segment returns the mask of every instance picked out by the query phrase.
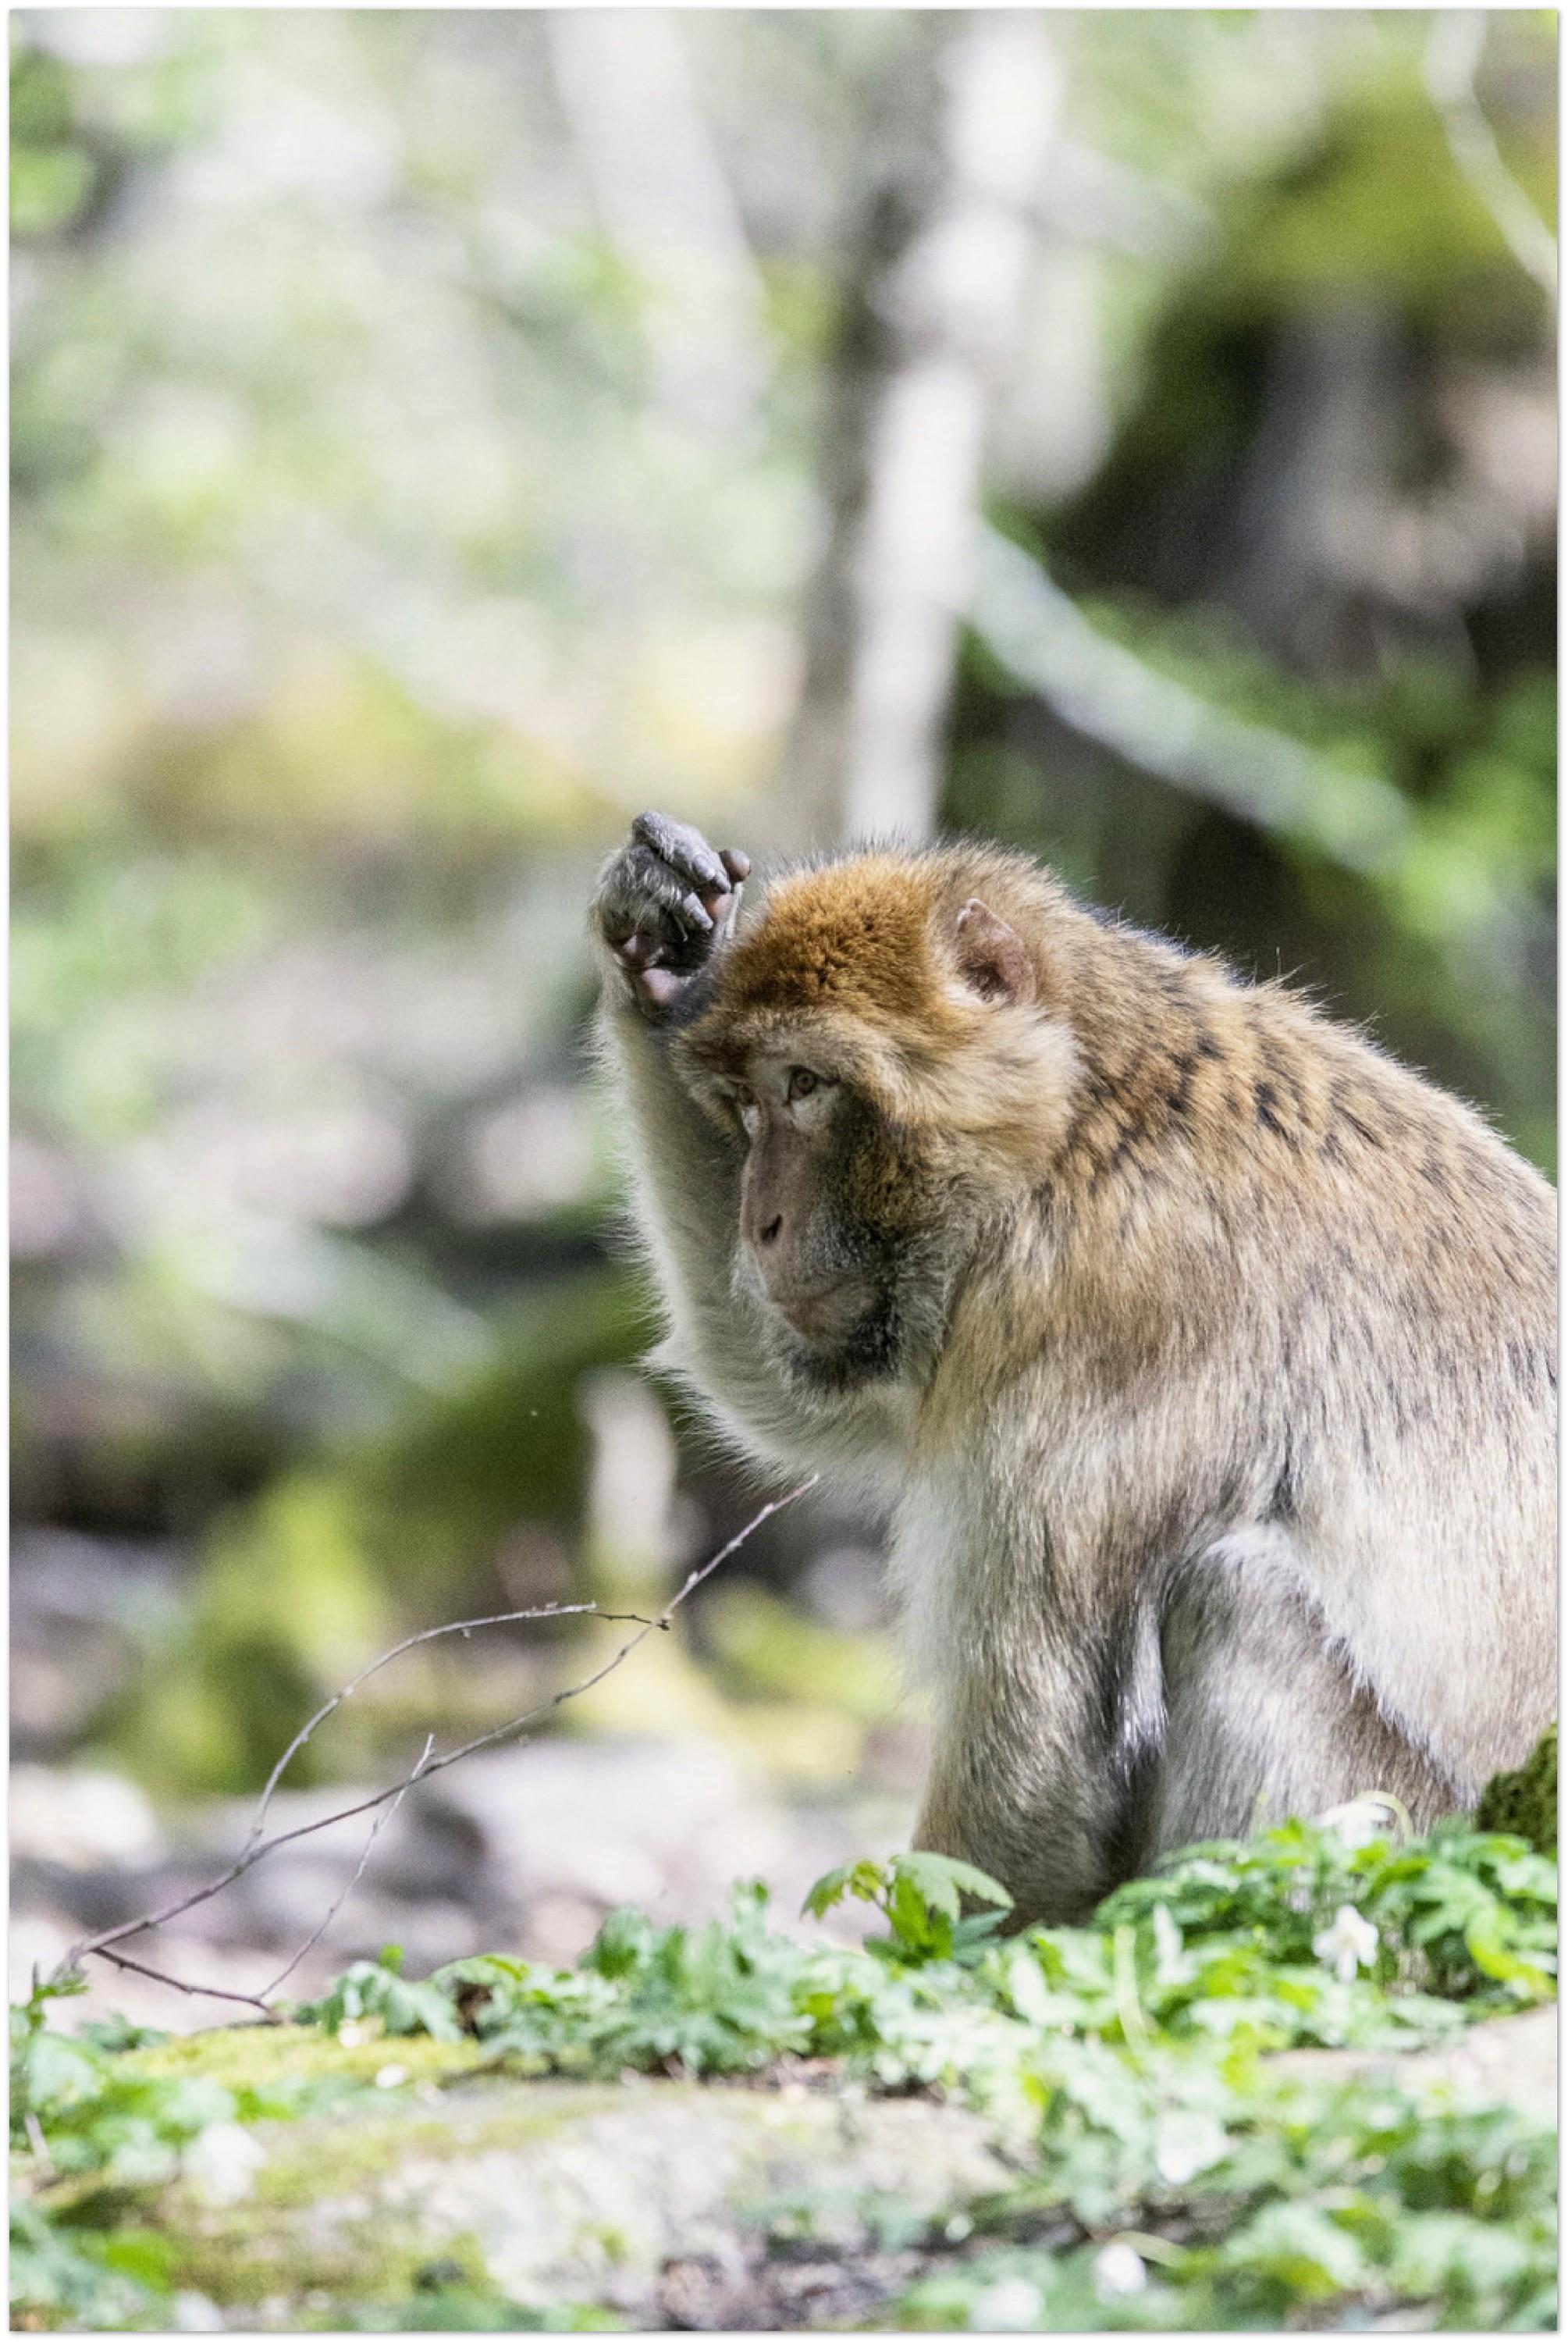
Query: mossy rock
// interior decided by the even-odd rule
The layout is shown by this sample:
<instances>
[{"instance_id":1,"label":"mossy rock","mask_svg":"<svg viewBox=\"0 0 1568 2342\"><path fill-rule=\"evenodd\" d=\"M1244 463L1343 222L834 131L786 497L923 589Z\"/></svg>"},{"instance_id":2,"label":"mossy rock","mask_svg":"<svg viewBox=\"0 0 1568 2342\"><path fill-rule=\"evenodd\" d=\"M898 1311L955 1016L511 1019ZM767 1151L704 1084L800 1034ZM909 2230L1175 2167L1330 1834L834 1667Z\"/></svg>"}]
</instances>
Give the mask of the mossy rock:
<instances>
[{"instance_id":1,"label":"mossy rock","mask_svg":"<svg viewBox=\"0 0 1568 2342\"><path fill-rule=\"evenodd\" d=\"M65 2184L25 2152L14 2158L17 2208L25 2239L41 2187L52 2219L43 2249L155 2288L151 2299L88 2315L93 2330L127 2330L162 2314L183 2330L257 2332L425 2330L853 2330L881 2327L912 2285L952 2272L1033 2159L1034 2121L1027 2107L988 2114L931 2095L878 2097L824 2060L733 2082L654 2077L521 2079L483 2042L388 2036L370 2023L346 2040L294 2024L231 2027L125 2050L115 2057L117 2080L219 2085L242 2101L294 2102L295 2115L216 2119L189 2143L175 2176L88 2173ZM1431 2111L1518 2107L1543 2127L1554 2107L1554 2013L1539 2009L1469 2028L1460 2039L1414 2052L1310 2050L1277 2061L1291 2088L1365 2074ZM68 2301L44 2290L17 2295L22 2327L80 2329Z\"/></svg>"},{"instance_id":2,"label":"mossy rock","mask_svg":"<svg viewBox=\"0 0 1568 2342\"><path fill-rule=\"evenodd\" d=\"M930 2099L664 2080L524 2081L462 2068L478 2057L474 2047L378 2039L351 2061L353 2080L394 2060L408 2083L325 2115L249 2126L262 2157L241 2201L213 2201L183 2178L148 2194L136 2209L139 2227L157 2237L170 2287L234 2330L336 2330L463 2324L729 2325L744 2307L746 2323L814 2323L776 2291L814 2274L830 2307L854 2311L892 2297L914 2271L914 2238L954 2207L1006 2186L1010 2167L997 2127L972 2111ZM287 2071L304 2046L294 2028L255 2029L158 2053L161 2071L255 2076L276 2060ZM811 2268L773 2267L771 2239L812 2239ZM887 2207L896 2207L908 2237L886 2249Z\"/></svg>"},{"instance_id":3,"label":"mossy rock","mask_svg":"<svg viewBox=\"0 0 1568 2342\"><path fill-rule=\"evenodd\" d=\"M1557 1726L1553 1724L1542 1738L1526 1764L1517 1771L1497 1774L1486 1786L1475 1813L1479 1827L1526 1838L1543 1855L1556 1857L1558 1833Z\"/></svg>"}]
</instances>

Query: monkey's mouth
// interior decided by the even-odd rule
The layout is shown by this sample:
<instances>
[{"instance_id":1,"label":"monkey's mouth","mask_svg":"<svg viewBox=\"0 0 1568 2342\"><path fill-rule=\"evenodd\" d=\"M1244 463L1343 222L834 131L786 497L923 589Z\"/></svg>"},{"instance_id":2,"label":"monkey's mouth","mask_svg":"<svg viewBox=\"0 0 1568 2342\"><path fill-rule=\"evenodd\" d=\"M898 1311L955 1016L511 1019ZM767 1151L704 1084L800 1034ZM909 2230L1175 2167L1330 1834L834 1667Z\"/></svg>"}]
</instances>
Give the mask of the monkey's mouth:
<instances>
[{"instance_id":1,"label":"monkey's mouth","mask_svg":"<svg viewBox=\"0 0 1568 2342\"><path fill-rule=\"evenodd\" d=\"M810 1344L833 1346L843 1342L865 1318L876 1299L873 1286L864 1278L854 1276L811 1286L776 1291L769 1296L794 1331Z\"/></svg>"},{"instance_id":2,"label":"monkey's mouth","mask_svg":"<svg viewBox=\"0 0 1568 2342\"><path fill-rule=\"evenodd\" d=\"M896 1376L901 1369L902 1342L894 1295L873 1280L857 1276L804 1294L775 1300L780 1323L787 1331L781 1361L802 1387L822 1394L844 1394L865 1384Z\"/></svg>"}]
</instances>

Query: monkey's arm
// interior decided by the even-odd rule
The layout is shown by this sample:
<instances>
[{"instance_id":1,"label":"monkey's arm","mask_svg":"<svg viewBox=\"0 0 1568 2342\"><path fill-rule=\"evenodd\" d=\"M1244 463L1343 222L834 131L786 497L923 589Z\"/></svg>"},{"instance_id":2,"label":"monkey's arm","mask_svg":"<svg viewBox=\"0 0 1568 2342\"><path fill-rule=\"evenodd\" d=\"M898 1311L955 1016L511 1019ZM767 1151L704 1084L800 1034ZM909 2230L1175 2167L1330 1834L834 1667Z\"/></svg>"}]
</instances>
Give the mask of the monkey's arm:
<instances>
[{"instance_id":1,"label":"monkey's arm","mask_svg":"<svg viewBox=\"0 0 1568 2342\"><path fill-rule=\"evenodd\" d=\"M671 1361L689 1369L714 1344L714 1334L737 1315L730 1286L734 1235L739 1224L740 1156L679 1083L669 1062L670 1034L609 994L608 986L600 1016L601 1053L617 1093L632 1174L635 1220L654 1271L669 1321Z\"/></svg>"},{"instance_id":2,"label":"monkey's arm","mask_svg":"<svg viewBox=\"0 0 1568 2342\"><path fill-rule=\"evenodd\" d=\"M669 1329L655 1362L679 1375L744 1447L783 1463L820 1462L820 1428L769 1357L758 1311L731 1278L740 1225L741 1150L702 1109L678 1079L671 1062L671 1041L689 1016L716 956L726 949L749 861L736 851L716 856L695 831L645 814L603 873L592 920L604 976L600 1019L601 1053L622 1106L637 1225L661 1291Z\"/></svg>"}]
</instances>

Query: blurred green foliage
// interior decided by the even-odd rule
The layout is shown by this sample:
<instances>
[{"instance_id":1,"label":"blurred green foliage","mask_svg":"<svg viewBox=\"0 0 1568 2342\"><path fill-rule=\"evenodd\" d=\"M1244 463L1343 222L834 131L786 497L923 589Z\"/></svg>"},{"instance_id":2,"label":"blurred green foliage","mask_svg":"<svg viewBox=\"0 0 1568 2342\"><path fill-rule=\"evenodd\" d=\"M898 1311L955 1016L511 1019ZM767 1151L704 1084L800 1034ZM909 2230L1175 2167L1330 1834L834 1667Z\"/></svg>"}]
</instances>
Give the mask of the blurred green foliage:
<instances>
[{"instance_id":1,"label":"blurred green foliage","mask_svg":"<svg viewBox=\"0 0 1568 2342\"><path fill-rule=\"evenodd\" d=\"M579 1378L592 1368L628 1359L636 1350L640 1319L624 1280L594 1276L541 1294L513 1312L494 1364L398 1417L396 1429L333 1459L276 1478L257 1500L216 1520L186 1636L156 1677L108 1726L144 1781L174 1789L192 1782L235 1792L260 1781L319 1697L396 1637L400 1623L429 1626L483 1606L492 1591L483 1567L520 1521L571 1537L579 1532L590 1437L574 1399ZM334 1736L303 1749L290 1777L295 1787L374 1760L378 1742L408 1729L436 1703L452 1723L458 1696L446 1679L410 1669L356 1703Z\"/></svg>"},{"instance_id":2,"label":"blurred green foliage","mask_svg":"<svg viewBox=\"0 0 1568 2342\"><path fill-rule=\"evenodd\" d=\"M12 18L14 1042L17 1508L21 1525L171 1544L194 1577L183 1638L86 1725L165 1786L244 1786L368 1643L464 1606L502 1608L519 1544L543 1539L581 1593L591 1449L583 1378L636 1354L647 1320L611 1241L614 1138L587 1095L582 907L596 857L650 800L766 849L803 845L781 774L819 509L824 383L874 98L910 26L899 10L664 16L651 70L545 12L22 12ZM1432 20L1407 13L1080 11L1051 19L1064 76L1062 156L1042 203L1042 263L991 458L989 506L1111 639L1213 710L1269 727L1317 756L1318 796L1303 830L1270 829L1105 749L965 646L944 819L1027 844L1091 893L1265 972L1293 971L1485 1108L1543 1164L1553 1160L1553 455L1549 308L1463 167L1427 84ZM874 1704L853 1645L783 1609L804 1549L794 1524L764 1560L774 1586L726 1588L701 1649L752 1700ZM1553 20L1492 15L1474 92L1524 199L1552 216ZM1402 843L1373 867L1334 848L1372 786L1398 793ZM734 1503L712 1458L683 1435L683 1487L712 1522Z\"/></svg>"}]
</instances>

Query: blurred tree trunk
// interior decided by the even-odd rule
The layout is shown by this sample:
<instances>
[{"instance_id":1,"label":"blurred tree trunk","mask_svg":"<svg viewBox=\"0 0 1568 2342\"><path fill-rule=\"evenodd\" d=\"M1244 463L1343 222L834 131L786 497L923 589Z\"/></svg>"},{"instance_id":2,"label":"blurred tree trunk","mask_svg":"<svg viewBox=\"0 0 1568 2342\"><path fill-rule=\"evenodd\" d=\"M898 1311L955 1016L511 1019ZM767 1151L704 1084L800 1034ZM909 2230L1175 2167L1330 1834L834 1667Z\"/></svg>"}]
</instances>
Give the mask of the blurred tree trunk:
<instances>
[{"instance_id":1,"label":"blurred tree trunk","mask_svg":"<svg viewBox=\"0 0 1568 2342\"><path fill-rule=\"evenodd\" d=\"M763 292L741 216L692 73L679 13L665 9L584 7L544 12L556 88L603 233L633 270L643 296L655 402L685 427L700 433L749 433L768 372Z\"/></svg>"},{"instance_id":2,"label":"blurred tree trunk","mask_svg":"<svg viewBox=\"0 0 1568 2342\"><path fill-rule=\"evenodd\" d=\"M820 838L894 831L917 839L932 831L939 800L944 733L976 513L986 425L1020 308L1036 233L1032 223L1057 109L1058 80L1043 18L1035 11L914 15L899 69L887 76L881 115L867 126L871 174L852 247L830 388L822 469L827 535L805 614L805 672L786 775L804 829Z\"/></svg>"}]
</instances>

